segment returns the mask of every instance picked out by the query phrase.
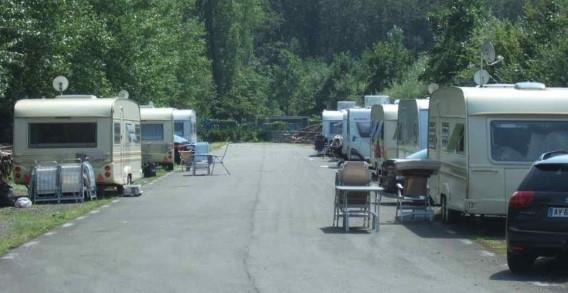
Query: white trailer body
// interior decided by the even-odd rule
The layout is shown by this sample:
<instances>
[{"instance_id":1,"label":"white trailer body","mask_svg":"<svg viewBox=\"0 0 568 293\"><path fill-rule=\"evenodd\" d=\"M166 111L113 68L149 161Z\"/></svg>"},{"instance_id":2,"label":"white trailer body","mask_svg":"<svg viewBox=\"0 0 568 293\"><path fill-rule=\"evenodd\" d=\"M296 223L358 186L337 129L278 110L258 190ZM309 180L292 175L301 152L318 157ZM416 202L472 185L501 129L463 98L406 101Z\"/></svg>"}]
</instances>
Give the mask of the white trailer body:
<instances>
[{"instance_id":1,"label":"white trailer body","mask_svg":"<svg viewBox=\"0 0 568 293\"><path fill-rule=\"evenodd\" d=\"M338 101L337 104L337 111L345 110L347 109L356 107L357 105L355 101Z\"/></svg>"},{"instance_id":2,"label":"white trailer body","mask_svg":"<svg viewBox=\"0 0 568 293\"><path fill-rule=\"evenodd\" d=\"M398 119L398 104L385 104L383 105L373 105L371 111L371 124L370 153L370 165L377 171L382 170L383 162L390 159L395 159L397 155L397 148L396 131Z\"/></svg>"},{"instance_id":3,"label":"white trailer body","mask_svg":"<svg viewBox=\"0 0 568 293\"><path fill-rule=\"evenodd\" d=\"M197 124L196 115L195 111L190 109L180 110L175 109L173 114L174 116L174 134L184 138L190 143L194 145L197 141Z\"/></svg>"},{"instance_id":4,"label":"white trailer body","mask_svg":"<svg viewBox=\"0 0 568 293\"><path fill-rule=\"evenodd\" d=\"M364 98L364 106L365 108L369 108L373 106L374 105L386 104L390 104L390 97L385 95L365 95Z\"/></svg>"},{"instance_id":5,"label":"white trailer body","mask_svg":"<svg viewBox=\"0 0 568 293\"><path fill-rule=\"evenodd\" d=\"M68 160L87 157L94 168L97 184L120 186L125 185L142 177L140 126L140 112L138 104L131 100L120 98L100 98L88 95L65 95L50 99L24 99L17 102L14 109L14 173L16 184L29 184L31 171L37 162L48 161L62 162Z\"/></svg>"},{"instance_id":6,"label":"white trailer body","mask_svg":"<svg viewBox=\"0 0 568 293\"><path fill-rule=\"evenodd\" d=\"M371 108L352 108L347 110L344 115L344 121L346 120L347 124L343 126L344 132L343 140L344 150L344 154L348 160L364 160L368 161L370 156L370 147L369 142L370 140Z\"/></svg>"},{"instance_id":7,"label":"white trailer body","mask_svg":"<svg viewBox=\"0 0 568 293\"><path fill-rule=\"evenodd\" d=\"M411 100L400 100L398 108L397 141L397 158L404 158L420 150L427 148L428 126L428 114L429 100L425 99L415 99Z\"/></svg>"},{"instance_id":8,"label":"white trailer body","mask_svg":"<svg viewBox=\"0 0 568 293\"><path fill-rule=\"evenodd\" d=\"M322 135L328 140L326 141L331 141L335 135L342 135L343 115L341 111L334 111L324 110L322 113Z\"/></svg>"},{"instance_id":9,"label":"white trailer body","mask_svg":"<svg viewBox=\"0 0 568 293\"><path fill-rule=\"evenodd\" d=\"M528 171L529 167L544 152L568 148L568 89L533 87L519 84L519 87L487 88L450 87L440 89L431 96L430 104L428 158L441 161L442 166L438 174L431 177L429 182L432 194L436 202L443 203L444 211L489 215L506 215L508 200Z\"/></svg>"},{"instance_id":10,"label":"white trailer body","mask_svg":"<svg viewBox=\"0 0 568 293\"><path fill-rule=\"evenodd\" d=\"M140 110L142 130L142 155L143 163L158 163L173 169L174 155L174 120L173 116L174 110L173 108L165 108L143 107Z\"/></svg>"}]
</instances>

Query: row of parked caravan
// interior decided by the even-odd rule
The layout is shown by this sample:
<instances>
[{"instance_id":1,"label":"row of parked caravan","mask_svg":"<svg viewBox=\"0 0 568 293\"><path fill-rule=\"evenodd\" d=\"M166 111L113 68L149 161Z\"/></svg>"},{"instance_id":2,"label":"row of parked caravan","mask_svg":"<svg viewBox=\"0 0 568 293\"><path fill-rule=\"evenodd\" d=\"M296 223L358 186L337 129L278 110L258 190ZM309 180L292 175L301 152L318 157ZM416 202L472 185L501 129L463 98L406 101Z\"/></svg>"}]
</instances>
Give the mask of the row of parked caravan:
<instances>
[{"instance_id":1,"label":"row of parked caravan","mask_svg":"<svg viewBox=\"0 0 568 293\"><path fill-rule=\"evenodd\" d=\"M14 178L16 183L26 185L30 183L32 169L42 162L61 162L87 158L94 168L97 185L123 187L143 177L143 166L159 164L169 169L173 169L174 161L174 138L182 139L188 143L196 143L196 113L192 110L179 110L172 108L156 108L152 105L140 106L135 102L124 97L100 98L90 95L61 95L51 99L24 99L17 102L14 109L14 138L13 142Z\"/></svg>"},{"instance_id":2,"label":"row of parked caravan","mask_svg":"<svg viewBox=\"0 0 568 293\"><path fill-rule=\"evenodd\" d=\"M482 87L450 87L438 89L428 99L403 100L391 104L384 100L375 101L360 108L354 106L336 111L324 111L322 115L323 135L342 157L349 160L367 160L384 187L389 181L389 164L393 159L409 157L436 160L442 163L438 173L429 179L430 194L436 204L441 206L444 221L452 221L461 213L506 216L508 200L528 171L531 165L543 153L568 148L568 88L546 88L542 83L519 83L509 85L489 85Z\"/></svg>"}]
</instances>

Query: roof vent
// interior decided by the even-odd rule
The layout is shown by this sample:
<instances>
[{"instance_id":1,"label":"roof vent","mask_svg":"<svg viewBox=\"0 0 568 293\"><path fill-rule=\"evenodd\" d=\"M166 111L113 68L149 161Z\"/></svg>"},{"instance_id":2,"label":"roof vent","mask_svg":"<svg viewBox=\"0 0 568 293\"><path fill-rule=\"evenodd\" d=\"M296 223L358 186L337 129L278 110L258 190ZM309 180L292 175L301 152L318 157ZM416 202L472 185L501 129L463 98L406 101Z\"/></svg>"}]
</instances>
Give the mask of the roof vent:
<instances>
[{"instance_id":1,"label":"roof vent","mask_svg":"<svg viewBox=\"0 0 568 293\"><path fill-rule=\"evenodd\" d=\"M544 83L536 82L520 82L515 84L515 89L524 90L542 90L546 89L546 87Z\"/></svg>"},{"instance_id":2,"label":"roof vent","mask_svg":"<svg viewBox=\"0 0 568 293\"><path fill-rule=\"evenodd\" d=\"M97 99L97 97L93 95L59 95L54 98L61 99Z\"/></svg>"}]
</instances>

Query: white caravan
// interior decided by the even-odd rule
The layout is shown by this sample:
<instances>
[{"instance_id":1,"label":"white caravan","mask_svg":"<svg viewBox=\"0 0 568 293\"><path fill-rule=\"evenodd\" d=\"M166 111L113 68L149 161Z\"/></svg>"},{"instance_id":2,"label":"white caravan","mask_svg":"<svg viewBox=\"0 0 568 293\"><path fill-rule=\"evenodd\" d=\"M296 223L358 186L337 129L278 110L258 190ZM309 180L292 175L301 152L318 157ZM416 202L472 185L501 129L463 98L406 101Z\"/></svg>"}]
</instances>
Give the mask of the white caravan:
<instances>
[{"instance_id":1,"label":"white caravan","mask_svg":"<svg viewBox=\"0 0 568 293\"><path fill-rule=\"evenodd\" d=\"M350 108L354 108L357 107L356 102L354 101L338 101L337 104L337 111L345 110Z\"/></svg>"},{"instance_id":2,"label":"white caravan","mask_svg":"<svg viewBox=\"0 0 568 293\"><path fill-rule=\"evenodd\" d=\"M427 148L428 128L428 117L429 99L413 99L411 100L400 100L398 108L397 141L397 158L404 158L420 150Z\"/></svg>"},{"instance_id":3,"label":"white caravan","mask_svg":"<svg viewBox=\"0 0 568 293\"><path fill-rule=\"evenodd\" d=\"M506 215L508 201L511 194L518 186L533 162L544 152L568 148L568 88L547 88L541 83L518 83L515 87L489 88L452 87L440 89L433 94L430 101L428 158L441 161L442 166L438 174L431 177L429 184L434 200L442 206L444 222L452 222L460 213L490 215Z\"/></svg>"},{"instance_id":4,"label":"white caravan","mask_svg":"<svg viewBox=\"0 0 568 293\"><path fill-rule=\"evenodd\" d=\"M14 177L17 184L29 184L31 172L36 162L49 161L61 162L67 160L87 157L94 168L97 185L104 185L121 187L142 177L140 130L140 112L138 104L131 100L120 98L100 98L90 95L62 95L52 99L24 99L17 102L14 109Z\"/></svg>"},{"instance_id":5,"label":"white caravan","mask_svg":"<svg viewBox=\"0 0 568 293\"><path fill-rule=\"evenodd\" d=\"M184 110L179 110L175 109L173 113L174 119L174 134L184 138L190 143L194 145L197 141L197 126L196 115L195 111L190 109Z\"/></svg>"},{"instance_id":6,"label":"white caravan","mask_svg":"<svg viewBox=\"0 0 568 293\"><path fill-rule=\"evenodd\" d=\"M352 108L350 109L344 110L343 117L343 143L342 152L348 160L369 160L370 154L370 147L369 142L370 138L371 110L370 108Z\"/></svg>"},{"instance_id":7,"label":"white caravan","mask_svg":"<svg viewBox=\"0 0 568 293\"><path fill-rule=\"evenodd\" d=\"M371 116L370 161L371 167L379 174L382 169L384 161L397 158L397 148L396 131L398 120L398 104L386 104L384 105L372 105Z\"/></svg>"},{"instance_id":8,"label":"white caravan","mask_svg":"<svg viewBox=\"0 0 568 293\"><path fill-rule=\"evenodd\" d=\"M373 106L373 105L382 104L390 104L390 97L385 95L365 95L364 98L364 106L365 108L369 108Z\"/></svg>"},{"instance_id":9,"label":"white caravan","mask_svg":"<svg viewBox=\"0 0 568 293\"><path fill-rule=\"evenodd\" d=\"M142 129L142 158L144 164L151 163L156 163L166 166L169 170L173 170L174 160L174 120L173 116L174 110L173 108L155 108L152 106L142 106L140 110Z\"/></svg>"},{"instance_id":10,"label":"white caravan","mask_svg":"<svg viewBox=\"0 0 568 293\"><path fill-rule=\"evenodd\" d=\"M328 142L331 142L334 136L342 134L343 116L342 111L334 111L324 110L322 113L322 134Z\"/></svg>"}]
</instances>

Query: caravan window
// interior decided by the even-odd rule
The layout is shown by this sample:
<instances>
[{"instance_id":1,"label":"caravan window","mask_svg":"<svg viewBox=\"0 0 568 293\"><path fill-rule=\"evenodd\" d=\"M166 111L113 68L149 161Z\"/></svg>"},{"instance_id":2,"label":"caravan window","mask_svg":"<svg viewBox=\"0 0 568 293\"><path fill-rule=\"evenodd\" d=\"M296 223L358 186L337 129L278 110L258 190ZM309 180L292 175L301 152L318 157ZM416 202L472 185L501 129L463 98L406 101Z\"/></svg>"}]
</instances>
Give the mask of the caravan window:
<instances>
[{"instance_id":1,"label":"caravan window","mask_svg":"<svg viewBox=\"0 0 568 293\"><path fill-rule=\"evenodd\" d=\"M430 122L429 125L428 135L429 143L429 148L434 149L436 149L437 145L436 125L436 123L434 122Z\"/></svg>"},{"instance_id":2,"label":"caravan window","mask_svg":"<svg viewBox=\"0 0 568 293\"><path fill-rule=\"evenodd\" d=\"M141 141L141 129L140 124L136 123L135 126L135 132L138 143L142 142Z\"/></svg>"},{"instance_id":3,"label":"caravan window","mask_svg":"<svg viewBox=\"0 0 568 293\"><path fill-rule=\"evenodd\" d=\"M535 161L542 153L561 149L565 149L568 144L568 121L537 121L533 120L521 121L508 120L498 121L493 120L490 124L491 132L491 156L494 161L507 161L528 162Z\"/></svg>"},{"instance_id":4,"label":"caravan window","mask_svg":"<svg viewBox=\"0 0 568 293\"><path fill-rule=\"evenodd\" d=\"M163 124L142 124L142 139L145 140L163 140Z\"/></svg>"},{"instance_id":5,"label":"caravan window","mask_svg":"<svg viewBox=\"0 0 568 293\"><path fill-rule=\"evenodd\" d=\"M333 135L341 135L342 133L342 121L339 121L335 122L331 122L330 125L330 134Z\"/></svg>"},{"instance_id":6,"label":"caravan window","mask_svg":"<svg viewBox=\"0 0 568 293\"><path fill-rule=\"evenodd\" d=\"M175 122L174 127L174 131L175 135L182 136L180 137L185 137L184 134L184 125L183 121L179 121L181 122Z\"/></svg>"},{"instance_id":7,"label":"caravan window","mask_svg":"<svg viewBox=\"0 0 568 293\"><path fill-rule=\"evenodd\" d=\"M94 122L90 123L29 123L29 148L90 148L97 147L97 124Z\"/></svg>"},{"instance_id":8,"label":"caravan window","mask_svg":"<svg viewBox=\"0 0 568 293\"><path fill-rule=\"evenodd\" d=\"M451 135L448 143L447 150L448 152L452 152L463 153L464 151L464 124L462 123L457 123L454 127L453 131Z\"/></svg>"},{"instance_id":9,"label":"caravan window","mask_svg":"<svg viewBox=\"0 0 568 293\"><path fill-rule=\"evenodd\" d=\"M118 121L117 123L114 123L114 144L120 144L121 142L121 125Z\"/></svg>"},{"instance_id":10,"label":"caravan window","mask_svg":"<svg viewBox=\"0 0 568 293\"><path fill-rule=\"evenodd\" d=\"M126 123L126 133L128 140L129 143L132 144L138 144L140 143L139 136L136 131L135 125L131 123Z\"/></svg>"},{"instance_id":11,"label":"caravan window","mask_svg":"<svg viewBox=\"0 0 568 293\"><path fill-rule=\"evenodd\" d=\"M360 136L361 137L363 138L370 137L370 122L356 122L357 129Z\"/></svg>"}]
</instances>

